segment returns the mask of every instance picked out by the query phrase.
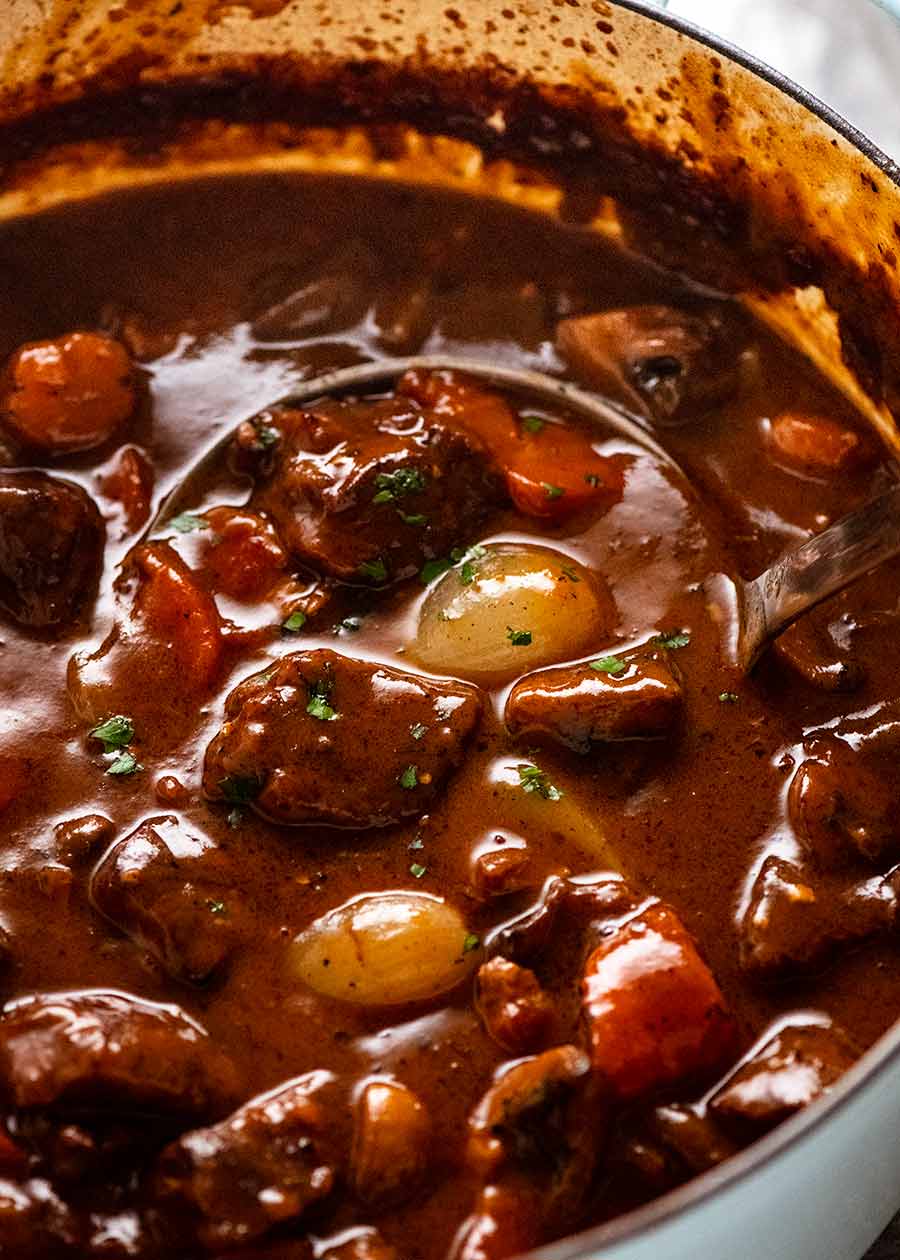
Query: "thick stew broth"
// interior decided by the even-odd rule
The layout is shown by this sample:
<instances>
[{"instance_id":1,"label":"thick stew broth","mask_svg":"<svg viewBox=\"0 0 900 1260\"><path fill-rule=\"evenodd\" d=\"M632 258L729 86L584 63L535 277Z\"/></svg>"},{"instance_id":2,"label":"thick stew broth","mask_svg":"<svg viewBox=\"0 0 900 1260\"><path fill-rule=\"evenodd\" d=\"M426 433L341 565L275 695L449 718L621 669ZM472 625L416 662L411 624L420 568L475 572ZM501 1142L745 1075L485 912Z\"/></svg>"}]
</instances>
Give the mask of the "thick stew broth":
<instances>
[{"instance_id":1,"label":"thick stew broth","mask_svg":"<svg viewBox=\"0 0 900 1260\"><path fill-rule=\"evenodd\" d=\"M122 192L0 228L4 470L0 487L0 834L4 998L0 1050L6 1126L0 1142L0 1254L20 1255L328 1257L497 1260L645 1202L726 1157L826 1090L900 1012L896 945L900 565L887 566L790 630L747 680L727 664L728 623L708 591L714 574L748 575L866 499L893 473L892 456L816 371L739 310L577 228L465 196L336 178L260 175ZM672 466L610 430L476 381L418 372L370 396L272 407L312 375L370 359L420 352L458 354L560 374L627 406L675 457ZM179 513L145 537L151 515L200 454L243 421L231 450L179 498Z\"/></svg>"}]
</instances>

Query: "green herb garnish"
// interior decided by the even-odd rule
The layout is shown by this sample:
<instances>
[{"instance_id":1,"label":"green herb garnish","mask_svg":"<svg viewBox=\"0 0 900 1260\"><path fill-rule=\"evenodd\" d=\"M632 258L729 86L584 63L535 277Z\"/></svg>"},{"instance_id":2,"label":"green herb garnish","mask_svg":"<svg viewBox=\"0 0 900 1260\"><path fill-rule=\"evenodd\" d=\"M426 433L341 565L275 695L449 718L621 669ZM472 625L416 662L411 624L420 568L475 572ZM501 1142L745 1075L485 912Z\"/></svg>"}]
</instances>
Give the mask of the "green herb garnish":
<instances>
[{"instance_id":1,"label":"green herb garnish","mask_svg":"<svg viewBox=\"0 0 900 1260\"><path fill-rule=\"evenodd\" d=\"M526 793L535 793L548 800L559 801L563 795L562 790L556 787L548 778L546 772L535 765L521 765L517 767L519 778L519 785Z\"/></svg>"},{"instance_id":2,"label":"green herb garnish","mask_svg":"<svg viewBox=\"0 0 900 1260\"><path fill-rule=\"evenodd\" d=\"M585 483L586 483L592 487L597 487L600 483L599 475L592 473L585 473L584 478Z\"/></svg>"},{"instance_id":3,"label":"green herb garnish","mask_svg":"<svg viewBox=\"0 0 900 1260\"><path fill-rule=\"evenodd\" d=\"M255 430L257 440L260 446L266 449L270 448L278 442L279 438L279 434L277 430L270 426L262 422L255 422L253 426Z\"/></svg>"},{"instance_id":4,"label":"green herb garnish","mask_svg":"<svg viewBox=\"0 0 900 1260\"><path fill-rule=\"evenodd\" d=\"M412 863L409 868L410 872L414 878L420 879L427 873L427 867L419 863Z\"/></svg>"},{"instance_id":5,"label":"green herb garnish","mask_svg":"<svg viewBox=\"0 0 900 1260\"><path fill-rule=\"evenodd\" d=\"M718 697L719 702L733 704L739 702L739 696L736 692L724 691L719 694Z\"/></svg>"},{"instance_id":6,"label":"green herb garnish","mask_svg":"<svg viewBox=\"0 0 900 1260\"><path fill-rule=\"evenodd\" d=\"M530 434L535 435L541 433L547 422L541 417L534 414L525 414L520 417L521 423L524 430Z\"/></svg>"},{"instance_id":7,"label":"green herb garnish","mask_svg":"<svg viewBox=\"0 0 900 1260\"><path fill-rule=\"evenodd\" d=\"M573 564L562 565L560 576L560 580L567 580L577 584L581 580Z\"/></svg>"},{"instance_id":8,"label":"green herb garnish","mask_svg":"<svg viewBox=\"0 0 900 1260\"><path fill-rule=\"evenodd\" d=\"M565 492L564 488L548 483L542 483L545 495L549 499L553 500L558 499L564 496Z\"/></svg>"},{"instance_id":9,"label":"green herb garnish","mask_svg":"<svg viewBox=\"0 0 900 1260\"><path fill-rule=\"evenodd\" d=\"M419 851L424 849L424 842L419 832L413 839L408 846L408 851Z\"/></svg>"},{"instance_id":10,"label":"green herb garnish","mask_svg":"<svg viewBox=\"0 0 900 1260\"><path fill-rule=\"evenodd\" d=\"M404 513L401 509L397 509L397 514L405 525L416 527L420 527L428 524L428 517L423 514L410 514Z\"/></svg>"},{"instance_id":11,"label":"green herb garnish","mask_svg":"<svg viewBox=\"0 0 900 1260\"><path fill-rule=\"evenodd\" d=\"M378 583L383 583L387 580L388 572L386 565L380 556L373 560L365 561L359 565L358 570L359 574Z\"/></svg>"},{"instance_id":12,"label":"green herb garnish","mask_svg":"<svg viewBox=\"0 0 900 1260\"><path fill-rule=\"evenodd\" d=\"M420 722L417 722L410 727L410 733L413 739L417 741L421 740L427 732L427 726Z\"/></svg>"},{"instance_id":13,"label":"green herb garnish","mask_svg":"<svg viewBox=\"0 0 900 1260\"><path fill-rule=\"evenodd\" d=\"M244 811L242 807L237 806L228 813L226 820L229 826L234 829L241 825L244 819Z\"/></svg>"},{"instance_id":14,"label":"green herb garnish","mask_svg":"<svg viewBox=\"0 0 900 1260\"><path fill-rule=\"evenodd\" d=\"M282 624L282 630L289 633L298 633L303 627L307 620L306 614L301 610L297 610L291 614Z\"/></svg>"},{"instance_id":15,"label":"green herb garnish","mask_svg":"<svg viewBox=\"0 0 900 1260\"><path fill-rule=\"evenodd\" d=\"M134 728L131 719L123 715L114 715L92 729L89 733L90 737L103 743L106 754L124 747L134 739Z\"/></svg>"},{"instance_id":16,"label":"green herb garnish","mask_svg":"<svg viewBox=\"0 0 900 1260\"><path fill-rule=\"evenodd\" d=\"M212 899L208 899L206 904L210 913L214 915L222 915L225 911L226 907L224 902Z\"/></svg>"},{"instance_id":17,"label":"green herb garnish","mask_svg":"<svg viewBox=\"0 0 900 1260\"><path fill-rule=\"evenodd\" d=\"M170 524L177 532L185 534L200 530L210 529L210 523L203 518L189 512L184 512L171 519Z\"/></svg>"},{"instance_id":18,"label":"green herb garnish","mask_svg":"<svg viewBox=\"0 0 900 1260\"><path fill-rule=\"evenodd\" d=\"M235 805L244 805L250 803L258 796L262 786L262 782L258 776L243 776L231 775L219 781L219 788L225 800Z\"/></svg>"},{"instance_id":19,"label":"green herb garnish","mask_svg":"<svg viewBox=\"0 0 900 1260\"><path fill-rule=\"evenodd\" d=\"M418 784L418 769L417 765L408 765L402 772L398 778L398 782L401 787L407 790L414 789Z\"/></svg>"},{"instance_id":20,"label":"green herb garnish","mask_svg":"<svg viewBox=\"0 0 900 1260\"><path fill-rule=\"evenodd\" d=\"M653 641L657 645L670 650L685 648L690 642L690 634L685 631L672 631L658 634Z\"/></svg>"},{"instance_id":21,"label":"green herb garnish","mask_svg":"<svg viewBox=\"0 0 900 1260\"><path fill-rule=\"evenodd\" d=\"M309 688L309 698L306 711L309 715L319 720L326 721L335 720L338 715L329 702L331 692L333 684L329 681L319 680Z\"/></svg>"},{"instance_id":22,"label":"green herb garnish","mask_svg":"<svg viewBox=\"0 0 900 1260\"><path fill-rule=\"evenodd\" d=\"M480 939L478 935L470 932L466 934L463 942L462 951L463 956L479 948L481 943Z\"/></svg>"},{"instance_id":23,"label":"green herb garnish","mask_svg":"<svg viewBox=\"0 0 900 1260\"><path fill-rule=\"evenodd\" d=\"M401 467L390 473L381 473L376 476L375 483L377 492L374 496L372 502L376 505L395 501L414 493L421 493L425 488L425 479L419 470L409 467Z\"/></svg>"},{"instance_id":24,"label":"green herb garnish","mask_svg":"<svg viewBox=\"0 0 900 1260\"><path fill-rule=\"evenodd\" d=\"M423 566L419 573L420 580L424 585L428 585L452 567L452 561L448 558L438 558L427 561Z\"/></svg>"},{"instance_id":25,"label":"green herb garnish","mask_svg":"<svg viewBox=\"0 0 900 1260\"><path fill-rule=\"evenodd\" d=\"M507 637L512 645L517 646L529 646L532 642L532 633L528 630L516 630L509 626L507 628Z\"/></svg>"},{"instance_id":26,"label":"green herb garnish","mask_svg":"<svg viewBox=\"0 0 900 1260\"><path fill-rule=\"evenodd\" d=\"M113 776L126 776L143 769L132 753L126 750L120 753L107 768L106 774Z\"/></svg>"},{"instance_id":27,"label":"green herb garnish","mask_svg":"<svg viewBox=\"0 0 900 1260\"><path fill-rule=\"evenodd\" d=\"M609 655L590 662L590 668L595 671L613 676L618 676L626 671L627 667L626 663L619 658L613 655Z\"/></svg>"}]
</instances>

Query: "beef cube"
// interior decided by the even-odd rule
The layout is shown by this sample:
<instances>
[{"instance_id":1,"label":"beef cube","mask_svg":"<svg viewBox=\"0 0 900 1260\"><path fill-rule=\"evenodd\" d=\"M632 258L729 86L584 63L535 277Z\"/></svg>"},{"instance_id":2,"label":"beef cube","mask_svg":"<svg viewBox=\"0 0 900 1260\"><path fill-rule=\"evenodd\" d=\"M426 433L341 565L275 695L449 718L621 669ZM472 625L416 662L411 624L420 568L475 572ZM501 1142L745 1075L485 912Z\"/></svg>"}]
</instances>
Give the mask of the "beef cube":
<instances>
[{"instance_id":1,"label":"beef cube","mask_svg":"<svg viewBox=\"0 0 900 1260\"><path fill-rule=\"evenodd\" d=\"M225 855L206 838L191 833L173 815L148 819L107 851L91 878L90 897L99 911L142 948L155 957L175 980L197 984L204 982L222 965L237 941L241 908L235 893L236 878Z\"/></svg>"},{"instance_id":2,"label":"beef cube","mask_svg":"<svg viewBox=\"0 0 900 1260\"><path fill-rule=\"evenodd\" d=\"M503 499L501 488L477 439L445 426L411 400L368 402L326 402L307 410L283 410L272 414L266 423L280 436L271 459L271 472L257 488L252 505L270 515L284 544L298 559L342 580L379 585L415 574L425 560L442 556L475 531L490 509Z\"/></svg>"},{"instance_id":3,"label":"beef cube","mask_svg":"<svg viewBox=\"0 0 900 1260\"><path fill-rule=\"evenodd\" d=\"M498 956L481 966L476 977L476 1007L489 1034L498 1044L512 1053L520 1055L539 1050L551 1042L556 1022L556 1013L552 1002L532 971Z\"/></svg>"},{"instance_id":4,"label":"beef cube","mask_svg":"<svg viewBox=\"0 0 900 1260\"><path fill-rule=\"evenodd\" d=\"M322 649L283 656L275 668L245 680L228 697L225 723L207 749L203 786L211 800L245 800L263 816L280 823L299 824L316 822L355 827L383 826L426 809L441 782L461 758L464 743L477 725L481 709L478 691L465 684L431 680L366 661L354 660L329 650Z\"/></svg>"},{"instance_id":5,"label":"beef cube","mask_svg":"<svg viewBox=\"0 0 900 1260\"><path fill-rule=\"evenodd\" d=\"M722 310L709 308L702 313L691 313L660 305L630 307L562 320L557 330L557 347L578 378L593 389L608 395L661 424L677 425L695 418L731 397L738 388L742 345Z\"/></svg>"},{"instance_id":6,"label":"beef cube","mask_svg":"<svg viewBox=\"0 0 900 1260\"><path fill-rule=\"evenodd\" d=\"M173 1005L155 1004L123 993L91 990L71 993L41 994L7 1003L0 1018L0 1078L13 1102L20 1107L40 1107L62 1102L118 1110L129 1108L202 1114L219 1111L238 1088L233 1064L215 1046L202 1026Z\"/></svg>"},{"instance_id":7,"label":"beef cube","mask_svg":"<svg viewBox=\"0 0 900 1260\"><path fill-rule=\"evenodd\" d=\"M334 1183L335 1171L322 1152L326 1137L327 1114L314 1095L328 1079L327 1073L310 1073L251 1100L217 1125L185 1134L162 1151L152 1178L156 1196L170 1207L175 1201L188 1211L200 1242L209 1249L238 1246L262 1236L273 1227L301 1216L308 1206L328 1194Z\"/></svg>"},{"instance_id":8,"label":"beef cube","mask_svg":"<svg viewBox=\"0 0 900 1260\"><path fill-rule=\"evenodd\" d=\"M590 664L549 668L529 675L514 685L506 704L505 719L510 732L517 735L544 735L569 748L585 754L594 742L660 738L670 734L680 719L683 699L681 687L663 658L654 656L631 660L610 656L593 663L604 668L593 669Z\"/></svg>"},{"instance_id":9,"label":"beef cube","mask_svg":"<svg viewBox=\"0 0 900 1260\"><path fill-rule=\"evenodd\" d=\"M719 1088L709 1103L710 1111L727 1127L748 1140L780 1123L828 1091L859 1056L843 1035L833 1027L811 1024L786 1026L768 1041Z\"/></svg>"},{"instance_id":10,"label":"beef cube","mask_svg":"<svg viewBox=\"0 0 900 1260\"><path fill-rule=\"evenodd\" d=\"M4 471L0 473L0 607L18 624L39 628L61 627L74 619L83 603L91 597L96 587L105 539L105 529L96 505L80 486L43 473L28 471Z\"/></svg>"}]
</instances>

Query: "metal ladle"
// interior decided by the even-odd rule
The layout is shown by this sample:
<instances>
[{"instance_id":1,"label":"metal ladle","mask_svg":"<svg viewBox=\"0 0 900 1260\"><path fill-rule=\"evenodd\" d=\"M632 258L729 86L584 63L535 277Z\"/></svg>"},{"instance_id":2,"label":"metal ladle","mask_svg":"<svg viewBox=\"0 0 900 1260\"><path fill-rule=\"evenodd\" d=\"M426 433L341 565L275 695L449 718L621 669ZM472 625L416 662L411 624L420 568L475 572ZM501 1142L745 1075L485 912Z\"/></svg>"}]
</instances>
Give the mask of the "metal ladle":
<instances>
[{"instance_id":1,"label":"metal ladle","mask_svg":"<svg viewBox=\"0 0 900 1260\"><path fill-rule=\"evenodd\" d=\"M719 576L706 585L711 601L725 607L736 623L731 644L732 663L743 673L748 673L771 641L806 612L884 562L900 554L900 482L853 513L847 515L785 555L752 580ZM494 385L524 391L534 397L578 411L634 442L680 473L676 460L649 434L640 420L613 402L541 372L490 365L482 361L449 356L417 356L356 365L312 378L272 405L298 406L327 395L388 384L409 370L451 370ZM232 429L207 451L166 498L142 537L155 535L186 507L191 484L219 459L234 437ZM257 407L250 419L264 409Z\"/></svg>"}]
</instances>

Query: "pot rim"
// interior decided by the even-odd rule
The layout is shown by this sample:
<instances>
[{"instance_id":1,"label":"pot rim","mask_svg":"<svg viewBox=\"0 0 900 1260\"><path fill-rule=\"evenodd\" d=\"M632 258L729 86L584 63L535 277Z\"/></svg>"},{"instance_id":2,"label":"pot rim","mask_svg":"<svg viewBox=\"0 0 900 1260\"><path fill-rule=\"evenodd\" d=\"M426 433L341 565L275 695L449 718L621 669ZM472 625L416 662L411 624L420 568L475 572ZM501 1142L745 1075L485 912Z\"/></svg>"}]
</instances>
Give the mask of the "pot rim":
<instances>
[{"instance_id":1,"label":"pot rim","mask_svg":"<svg viewBox=\"0 0 900 1260\"><path fill-rule=\"evenodd\" d=\"M648 1238L666 1228L672 1222L703 1207L755 1173L809 1141L856 1098L891 1069L900 1067L900 1012L896 1023L847 1071L832 1091L721 1165L691 1179L687 1184L611 1221L547 1245L528 1254L535 1260L601 1260L617 1245ZM657 6L652 0L613 0L613 4L664 25L734 62L784 94L821 119L900 188L900 165L832 108L784 74L725 39Z\"/></svg>"}]
</instances>

